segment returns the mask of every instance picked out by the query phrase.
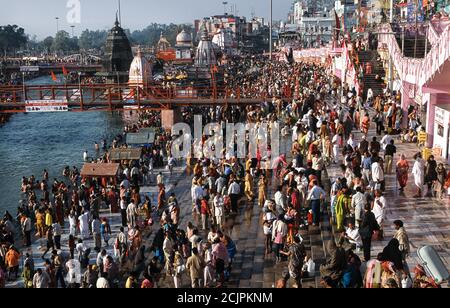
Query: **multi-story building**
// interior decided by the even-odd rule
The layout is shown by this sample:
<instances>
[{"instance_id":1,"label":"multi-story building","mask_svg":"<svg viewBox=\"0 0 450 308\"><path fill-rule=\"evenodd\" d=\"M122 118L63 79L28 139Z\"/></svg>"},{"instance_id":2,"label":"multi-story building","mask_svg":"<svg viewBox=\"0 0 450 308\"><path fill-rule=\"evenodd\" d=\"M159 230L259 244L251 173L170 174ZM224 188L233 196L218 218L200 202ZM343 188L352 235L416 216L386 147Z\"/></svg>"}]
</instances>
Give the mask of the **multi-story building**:
<instances>
[{"instance_id":1,"label":"multi-story building","mask_svg":"<svg viewBox=\"0 0 450 308\"><path fill-rule=\"evenodd\" d=\"M335 22L335 16L333 8L333 2L328 0L314 1L294 1L292 8L293 12L289 14L289 19L290 23L283 26L280 30L280 40L281 44L284 44L291 40L295 41L295 45L299 45L304 48L317 47L323 46L332 41Z\"/></svg>"},{"instance_id":2,"label":"multi-story building","mask_svg":"<svg viewBox=\"0 0 450 308\"><path fill-rule=\"evenodd\" d=\"M215 41L220 43L221 41L224 46L222 49L250 49L254 48L259 51L269 49L264 46L269 44L265 38L268 33L268 27L265 23L264 18L254 17L251 21L247 21L246 17L242 17L228 14L216 15L198 20L194 21L194 30L196 34L195 41L199 42L201 38L200 30L203 23L206 28L208 35L212 38L216 37Z\"/></svg>"}]
</instances>

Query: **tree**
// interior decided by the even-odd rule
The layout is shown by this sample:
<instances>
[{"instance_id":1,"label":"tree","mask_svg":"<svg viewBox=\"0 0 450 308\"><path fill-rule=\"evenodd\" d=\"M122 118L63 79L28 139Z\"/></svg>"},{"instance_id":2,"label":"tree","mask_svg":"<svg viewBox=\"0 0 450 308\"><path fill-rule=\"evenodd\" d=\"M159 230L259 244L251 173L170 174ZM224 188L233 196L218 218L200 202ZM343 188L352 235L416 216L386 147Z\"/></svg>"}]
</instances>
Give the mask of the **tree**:
<instances>
[{"instance_id":1,"label":"tree","mask_svg":"<svg viewBox=\"0 0 450 308\"><path fill-rule=\"evenodd\" d=\"M130 37L132 43L141 45L154 46L156 45L160 38L161 32L165 36L168 41L174 46L176 42L176 37L181 30L184 29L188 32L191 33L194 28L190 25L179 25L171 24L169 25L152 23L148 26L142 30L137 30L132 32Z\"/></svg>"},{"instance_id":2,"label":"tree","mask_svg":"<svg viewBox=\"0 0 450 308\"><path fill-rule=\"evenodd\" d=\"M16 25L8 25L6 26L0 26L0 48L5 52L14 51L19 48L26 45L28 39L25 33L24 29Z\"/></svg>"},{"instance_id":3,"label":"tree","mask_svg":"<svg viewBox=\"0 0 450 308\"><path fill-rule=\"evenodd\" d=\"M68 32L67 32L63 30L57 33L52 46L52 50L56 52L63 52L76 51L79 49L78 44L78 39L76 38L71 38Z\"/></svg>"},{"instance_id":4,"label":"tree","mask_svg":"<svg viewBox=\"0 0 450 308\"><path fill-rule=\"evenodd\" d=\"M48 53L50 53L51 50L54 42L54 38L50 36L49 36L42 41L43 49Z\"/></svg>"},{"instance_id":5,"label":"tree","mask_svg":"<svg viewBox=\"0 0 450 308\"><path fill-rule=\"evenodd\" d=\"M92 31L85 29L80 36L79 41L79 47L84 50L95 49L102 49L106 41L107 35L107 31Z\"/></svg>"}]
</instances>

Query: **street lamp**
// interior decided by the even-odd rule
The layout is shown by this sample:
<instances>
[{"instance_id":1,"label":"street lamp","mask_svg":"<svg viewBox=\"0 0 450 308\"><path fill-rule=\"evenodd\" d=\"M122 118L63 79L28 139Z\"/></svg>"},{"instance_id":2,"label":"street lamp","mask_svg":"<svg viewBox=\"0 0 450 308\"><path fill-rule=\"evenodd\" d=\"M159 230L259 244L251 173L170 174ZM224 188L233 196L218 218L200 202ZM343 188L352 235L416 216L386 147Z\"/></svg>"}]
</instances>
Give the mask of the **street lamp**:
<instances>
[{"instance_id":1,"label":"street lamp","mask_svg":"<svg viewBox=\"0 0 450 308\"><path fill-rule=\"evenodd\" d=\"M23 98L26 103L26 92L25 77L25 72L22 72L22 76L23 92Z\"/></svg>"},{"instance_id":2,"label":"street lamp","mask_svg":"<svg viewBox=\"0 0 450 308\"><path fill-rule=\"evenodd\" d=\"M72 25L70 26L72 30L72 39L74 36L74 31L75 25Z\"/></svg>"},{"instance_id":3,"label":"street lamp","mask_svg":"<svg viewBox=\"0 0 450 308\"><path fill-rule=\"evenodd\" d=\"M269 48L270 60L272 60L272 52L273 44L272 40L273 40L272 36L273 20L273 0L270 0L270 17L269 34L269 44L270 44Z\"/></svg>"},{"instance_id":4,"label":"street lamp","mask_svg":"<svg viewBox=\"0 0 450 308\"><path fill-rule=\"evenodd\" d=\"M229 3L225 1L221 3L224 5L224 15L226 15L227 14L226 5Z\"/></svg>"},{"instance_id":5,"label":"street lamp","mask_svg":"<svg viewBox=\"0 0 450 308\"><path fill-rule=\"evenodd\" d=\"M55 17L56 21L56 33L60 32L59 31L59 17Z\"/></svg>"}]
</instances>

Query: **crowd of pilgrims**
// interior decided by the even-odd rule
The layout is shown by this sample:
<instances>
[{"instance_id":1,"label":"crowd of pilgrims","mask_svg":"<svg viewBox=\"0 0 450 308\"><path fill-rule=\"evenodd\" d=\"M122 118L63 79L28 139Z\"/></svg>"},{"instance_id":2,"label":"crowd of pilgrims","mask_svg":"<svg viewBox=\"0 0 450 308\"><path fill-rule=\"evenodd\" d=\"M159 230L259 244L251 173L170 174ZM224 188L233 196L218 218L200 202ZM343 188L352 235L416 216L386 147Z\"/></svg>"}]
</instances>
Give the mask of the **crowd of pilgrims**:
<instances>
[{"instance_id":1,"label":"crowd of pilgrims","mask_svg":"<svg viewBox=\"0 0 450 308\"><path fill-rule=\"evenodd\" d=\"M340 100L340 81L331 76L325 67L309 63L293 64L269 61L259 56L249 56L231 61L226 65L225 82L248 97L265 95L274 98L258 105L206 108L186 108L182 110L185 121L191 122L195 114L202 114L204 123L215 121L221 123L242 121L256 124L256 128L267 122L269 129L264 137L271 136L275 121L281 125L282 144L291 139L293 144L276 157L272 157L272 150L261 137L256 157L240 159L229 153L213 158L186 157L187 173L192 175L191 198L188 202L179 202L174 192L167 196L163 172L153 173L154 166L171 169L182 162L171 156L171 143L176 137L167 132L159 132L153 145L144 148L141 160L121 163L117 187L110 181L99 181L82 178L76 166L63 170L63 179L50 182L48 172L44 171L40 182L33 177L23 179L22 190L27 199L20 207L16 219L6 212L1 225L0 282L17 279L20 267L25 288L67 287L102 288L124 287L128 288L179 287L186 286L186 276L192 287L225 287L231 275L234 258L239 248L230 230L244 203L261 207L261 227L265 240L265 257L286 265L286 269L274 283L277 288L302 286L302 279L315 275L315 263L305 249L299 230L317 227L328 212L332 218L335 237L327 243L328 258L319 268L324 287L438 287L419 265L411 273L406 263L409 250L408 236L401 220L395 220L395 236L374 260L371 255L371 241L382 239L388 204L383 192L385 188L384 175L396 170L401 188L406 185L409 166L404 166L404 155L396 165L393 160L396 150L394 138L389 134L399 128L398 96L392 95L369 96L365 101L356 91L345 86ZM137 124L126 127L123 134L114 139L111 147L127 147L124 140L125 133L160 124L156 112L144 112ZM337 165L342 171L328 192L324 190L323 171L329 165ZM34 255L28 250L33 238L37 238L43 245L43 267L34 265ZM158 186L157 205L139 192L143 185ZM121 216L121 226L113 231L108 220L102 215L106 209ZM108 162L107 145L104 140L100 146L96 144L98 162ZM377 134L384 132L383 138L367 136L372 121L377 127ZM358 144L352 132L359 129L364 136ZM180 214L185 207L192 214L191 219ZM412 115L409 122L416 121L411 129L415 131L420 124ZM22 236L24 249L17 243L18 233ZM247 133L245 143L248 149L251 135ZM13 221L19 223L21 232L16 231ZM86 244L88 239L93 239L93 247ZM70 236L62 242L62 236L68 232ZM96 254L96 262L90 262L90 257ZM200 144L204 145L207 136L203 136ZM147 244L151 234L154 240Z\"/></svg>"}]
</instances>

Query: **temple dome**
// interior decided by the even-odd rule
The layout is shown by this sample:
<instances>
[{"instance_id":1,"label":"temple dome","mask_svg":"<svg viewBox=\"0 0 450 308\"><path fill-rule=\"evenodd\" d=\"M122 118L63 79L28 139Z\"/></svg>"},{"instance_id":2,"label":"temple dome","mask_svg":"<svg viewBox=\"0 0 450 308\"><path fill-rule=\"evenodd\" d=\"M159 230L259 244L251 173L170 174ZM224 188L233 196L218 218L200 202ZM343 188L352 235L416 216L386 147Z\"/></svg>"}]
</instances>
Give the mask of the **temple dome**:
<instances>
[{"instance_id":1,"label":"temple dome","mask_svg":"<svg viewBox=\"0 0 450 308\"><path fill-rule=\"evenodd\" d=\"M148 60L143 56L140 50L138 50L137 54L134 58L130 66L129 75L129 84L146 84L152 80L152 67Z\"/></svg>"},{"instance_id":2,"label":"temple dome","mask_svg":"<svg viewBox=\"0 0 450 308\"><path fill-rule=\"evenodd\" d=\"M192 43L192 38L191 34L190 34L183 29L177 36L176 39L176 46L179 47L191 47Z\"/></svg>"}]
</instances>

